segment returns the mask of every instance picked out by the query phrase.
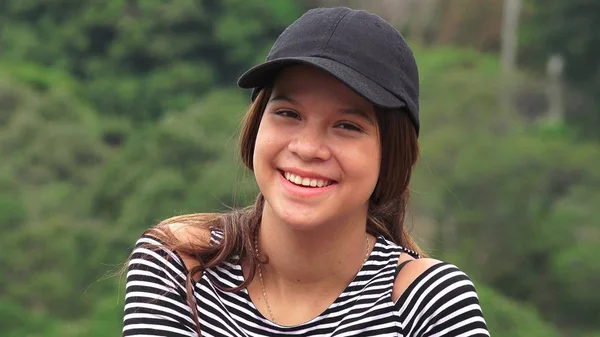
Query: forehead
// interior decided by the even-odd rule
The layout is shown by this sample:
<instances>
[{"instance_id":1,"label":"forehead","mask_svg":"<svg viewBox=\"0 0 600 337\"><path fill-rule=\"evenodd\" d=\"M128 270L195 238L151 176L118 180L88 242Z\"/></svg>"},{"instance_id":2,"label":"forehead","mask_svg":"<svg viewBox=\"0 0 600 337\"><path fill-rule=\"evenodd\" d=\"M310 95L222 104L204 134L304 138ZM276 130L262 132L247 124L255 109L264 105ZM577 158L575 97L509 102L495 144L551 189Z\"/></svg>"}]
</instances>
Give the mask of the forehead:
<instances>
[{"instance_id":1,"label":"forehead","mask_svg":"<svg viewBox=\"0 0 600 337\"><path fill-rule=\"evenodd\" d=\"M313 99L318 99L320 103L327 103L334 104L346 107L360 108L362 110L368 110L374 112L372 104L357 94L352 90L334 77L327 73L314 67L303 65L295 65L283 69L277 77L273 86L272 97L284 95L299 101Z\"/></svg>"}]
</instances>

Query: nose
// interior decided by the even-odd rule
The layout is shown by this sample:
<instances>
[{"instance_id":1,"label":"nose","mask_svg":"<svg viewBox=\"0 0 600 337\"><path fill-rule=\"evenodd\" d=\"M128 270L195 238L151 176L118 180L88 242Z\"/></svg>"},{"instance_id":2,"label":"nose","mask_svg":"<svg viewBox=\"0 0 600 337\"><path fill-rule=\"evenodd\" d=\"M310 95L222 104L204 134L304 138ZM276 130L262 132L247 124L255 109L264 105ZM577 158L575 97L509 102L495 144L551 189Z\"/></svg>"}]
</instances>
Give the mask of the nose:
<instances>
[{"instance_id":1,"label":"nose","mask_svg":"<svg viewBox=\"0 0 600 337\"><path fill-rule=\"evenodd\" d=\"M328 146L326 138L327 138L323 131L317 130L317 128L309 127L307 126L297 133L289 144L288 146L288 150L295 154L303 160L305 161L320 160L324 161L329 159L331 156L331 152Z\"/></svg>"}]
</instances>

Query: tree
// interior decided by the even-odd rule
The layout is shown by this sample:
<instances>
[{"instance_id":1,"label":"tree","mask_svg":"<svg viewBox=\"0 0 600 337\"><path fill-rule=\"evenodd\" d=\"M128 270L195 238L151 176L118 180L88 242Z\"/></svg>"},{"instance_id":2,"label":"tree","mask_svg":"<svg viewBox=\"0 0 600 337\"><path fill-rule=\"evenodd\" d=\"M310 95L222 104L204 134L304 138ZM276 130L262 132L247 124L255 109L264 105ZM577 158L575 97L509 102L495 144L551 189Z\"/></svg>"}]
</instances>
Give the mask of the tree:
<instances>
[{"instance_id":1,"label":"tree","mask_svg":"<svg viewBox=\"0 0 600 337\"><path fill-rule=\"evenodd\" d=\"M432 216L437 224L437 233L430 248L447 260L455 261L475 277L512 298L536 304L543 316L569 326L598 327L596 313L600 311L600 301L594 296L584 295L596 282L594 260L587 255L597 251L600 230L593 211L597 198L588 195L600 184L600 172L594 168L600 166L600 147L596 144L576 141L568 128L532 123L520 115L499 109L496 103L500 77L488 61L474 53L439 50L424 57L416 56L425 66L421 75L424 87L421 112L423 124L422 160L413 180L413 200L418 212Z\"/></svg>"},{"instance_id":2,"label":"tree","mask_svg":"<svg viewBox=\"0 0 600 337\"><path fill-rule=\"evenodd\" d=\"M582 136L596 140L600 140L600 134L597 130L600 126L600 114L597 107L600 103L600 82L599 61L597 56L600 52L600 32L597 28L597 22L600 11L600 2L593 0L530 0L526 2L523 26L521 33L521 54L519 58L524 65L541 73L545 71L546 60L555 54L561 55L565 62L565 70L564 74L567 86L566 122L579 130Z\"/></svg>"},{"instance_id":3,"label":"tree","mask_svg":"<svg viewBox=\"0 0 600 337\"><path fill-rule=\"evenodd\" d=\"M248 190L244 188L243 167L236 157L236 129L249 100L238 91L223 91L212 93L183 112L169 113L155 125L138 134L122 151L109 162L100 178L91 188L90 210L93 215L115 222L115 226L124 230L124 239L129 243L145 229L165 218L183 213L218 211L238 203L238 197L245 198Z\"/></svg>"},{"instance_id":4,"label":"tree","mask_svg":"<svg viewBox=\"0 0 600 337\"><path fill-rule=\"evenodd\" d=\"M6 62L32 62L43 66L65 70L80 81L77 93L92 102L94 108L104 114L128 117L138 125L157 120L164 111L182 109L193 103L198 97L214 87L231 86L243 71L263 59L269 46L284 28L300 14L297 4L290 0L273 2L264 0L250 2L241 0L213 1L184 0L175 3L147 0L118 0L107 2L60 0L45 1L9 0L4 4L5 10L1 15L4 22L3 41L5 51L2 57Z\"/></svg>"}]
</instances>

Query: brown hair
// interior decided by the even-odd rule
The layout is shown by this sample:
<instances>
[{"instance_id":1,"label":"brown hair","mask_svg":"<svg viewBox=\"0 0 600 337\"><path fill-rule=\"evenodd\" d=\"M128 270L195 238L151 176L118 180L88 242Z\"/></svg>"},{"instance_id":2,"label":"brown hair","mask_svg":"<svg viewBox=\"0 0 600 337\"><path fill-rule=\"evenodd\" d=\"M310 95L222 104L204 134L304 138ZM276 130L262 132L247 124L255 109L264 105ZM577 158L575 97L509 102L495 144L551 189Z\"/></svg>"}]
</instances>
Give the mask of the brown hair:
<instances>
[{"instance_id":1,"label":"brown hair","mask_svg":"<svg viewBox=\"0 0 600 337\"><path fill-rule=\"evenodd\" d=\"M254 254L253 239L260 226L264 201L264 197L259 194L254 205L224 213L182 215L167 219L145 232L158 238L169 248L192 257L198 261L199 265L189 270L186 280L187 300L192 311L199 335L200 327L197 308L192 289L194 277L202 274L205 269L214 267L236 255L249 262L249 275L240 286L225 291L237 291L245 287L253 280L259 258ZM381 235L397 244L413 250L420 254L424 255L413 240L404 224L404 220L409 196L409 184L411 175L418 158L419 150L416 132L407 114L401 111L376 108L376 113L380 137L382 157L378 182L370 200L366 231L376 236ZM240 137L241 159L248 169L253 170L253 154L259 127L271 90L267 88L259 93L244 118ZM168 227L176 222L198 228L222 230L223 237L217 244L206 245L207 239L198 237L186 242L179 241Z\"/></svg>"}]
</instances>

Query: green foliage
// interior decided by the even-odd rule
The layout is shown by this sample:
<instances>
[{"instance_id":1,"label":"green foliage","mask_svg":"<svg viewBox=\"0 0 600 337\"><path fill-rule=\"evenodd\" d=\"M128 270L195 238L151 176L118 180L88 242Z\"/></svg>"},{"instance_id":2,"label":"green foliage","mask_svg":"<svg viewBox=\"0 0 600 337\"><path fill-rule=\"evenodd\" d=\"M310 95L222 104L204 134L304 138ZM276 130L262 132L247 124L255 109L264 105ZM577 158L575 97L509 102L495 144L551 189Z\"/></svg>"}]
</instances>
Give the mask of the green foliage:
<instances>
[{"instance_id":1,"label":"green foliage","mask_svg":"<svg viewBox=\"0 0 600 337\"><path fill-rule=\"evenodd\" d=\"M51 182L70 182L82 185L90 177L86 177L86 167L94 167L103 159L103 150L95 127L96 115L66 92L53 91L40 95L25 91L20 92L2 88L12 86L8 83L0 83L0 91L4 91L3 105L11 105L3 119L5 130L0 136L0 148L6 161L3 163L11 165L6 169L18 179L27 183L43 184Z\"/></svg>"},{"instance_id":2,"label":"green foliage","mask_svg":"<svg viewBox=\"0 0 600 337\"><path fill-rule=\"evenodd\" d=\"M51 330L56 328L58 322L52 319L51 317L32 312L18 303L8 300L4 300L0 299L0 327L2 327L3 335L7 337L20 337L22 336L35 337L48 336L43 332Z\"/></svg>"},{"instance_id":3,"label":"green foliage","mask_svg":"<svg viewBox=\"0 0 600 337\"><path fill-rule=\"evenodd\" d=\"M13 62L30 61L32 67L45 67L62 69L80 80L77 92L90 101L97 110L107 114L130 118L137 124L157 120L164 111L184 109L213 86L230 85L246 69L264 57L267 48L285 26L299 14L300 7L294 1L254 1L230 0L221 2L188 0L180 1L176 5L166 2L146 0L142 1L118 0L106 2L60 0L42 1L7 0L0 18L4 23L3 37L4 59ZM30 83L43 87L57 75L55 70L43 70L47 78L32 76L32 71L24 67L17 75Z\"/></svg>"},{"instance_id":4,"label":"green foliage","mask_svg":"<svg viewBox=\"0 0 600 337\"><path fill-rule=\"evenodd\" d=\"M533 306L529 305L524 305L506 298L491 288L478 286L477 289L483 311L492 336L505 337L526 337L535 336L558 337L562 335L555 328L544 322Z\"/></svg>"},{"instance_id":5,"label":"green foliage","mask_svg":"<svg viewBox=\"0 0 600 337\"><path fill-rule=\"evenodd\" d=\"M520 59L523 64L540 72L545 71L546 61L552 54L560 54L565 60L565 78L567 90L566 115L567 121L578 129L582 135L589 139L599 140L600 115L597 111L597 107L600 102L600 72L598 72L598 55L600 51L600 32L597 28L598 14L600 10L600 2L592 0L548 1L544 0L527 0L525 8L523 27L520 36Z\"/></svg>"},{"instance_id":6,"label":"green foliage","mask_svg":"<svg viewBox=\"0 0 600 337\"><path fill-rule=\"evenodd\" d=\"M26 221L28 214L25 204L18 198L14 195L10 195L0 194L0 229L5 230L10 230L15 229L22 223Z\"/></svg>"},{"instance_id":7,"label":"green foliage","mask_svg":"<svg viewBox=\"0 0 600 337\"><path fill-rule=\"evenodd\" d=\"M596 327L600 303L589 291L598 282L593 258L583 258L598 248L600 227L592 210L598 201L589 186L600 186L600 172L594 168L600 166L600 147L596 144L575 141L560 127L532 124L522 117L511 112L504 112L497 108L499 79L488 71L488 63L483 58L474 62L470 54L464 54L467 67L459 67L460 71L441 67L424 67L423 124L429 126L423 131L421 167L414 180L415 204L421 211L434 216L438 223L434 248L447 259L458 261L473 275L507 295L537 305L544 316L569 325ZM566 261L573 263L577 258L578 262L571 269ZM425 63L435 61L435 57L425 58Z\"/></svg>"},{"instance_id":8,"label":"green foliage","mask_svg":"<svg viewBox=\"0 0 600 337\"><path fill-rule=\"evenodd\" d=\"M76 83L71 77L62 70L45 67L39 64L31 62L16 62L6 62L0 63L0 76L6 76L14 79L21 83L26 83L33 88L40 91L46 91L55 88L60 88L64 90L73 91L76 89Z\"/></svg>"},{"instance_id":9,"label":"green foliage","mask_svg":"<svg viewBox=\"0 0 600 337\"><path fill-rule=\"evenodd\" d=\"M3 272L0 278L0 288L14 301L42 316L76 319L90 310L95 303L89 296L97 295L107 286L103 284L97 285L86 294L86 290L106 273L107 269L106 263L110 261L106 250L111 243L103 225L96 222L79 220L73 217L61 216L55 216L36 222L30 222L19 226L19 230L6 233L3 238L3 251L0 255L0 262ZM117 254L123 261L126 254L122 252ZM114 256L115 252L109 252Z\"/></svg>"},{"instance_id":10,"label":"green foliage","mask_svg":"<svg viewBox=\"0 0 600 337\"><path fill-rule=\"evenodd\" d=\"M247 98L236 91L215 91L181 113L171 113L151 127L136 135L118 155L113 157L96 183L92 187L92 197L90 206L93 214L115 221L122 228L132 228L138 234L150 224L157 223L160 219L177 214L201 211L207 212L223 210L223 205L234 205L236 196L236 185L244 186L244 178L237 172L243 172L241 164L237 159L236 142L234 135L241 121L242 114L247 106ZM248 195L242 191L240 195Z\"/></svg>"}]
</instances>

